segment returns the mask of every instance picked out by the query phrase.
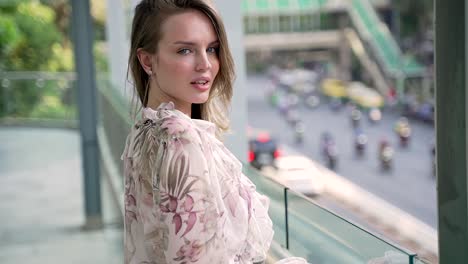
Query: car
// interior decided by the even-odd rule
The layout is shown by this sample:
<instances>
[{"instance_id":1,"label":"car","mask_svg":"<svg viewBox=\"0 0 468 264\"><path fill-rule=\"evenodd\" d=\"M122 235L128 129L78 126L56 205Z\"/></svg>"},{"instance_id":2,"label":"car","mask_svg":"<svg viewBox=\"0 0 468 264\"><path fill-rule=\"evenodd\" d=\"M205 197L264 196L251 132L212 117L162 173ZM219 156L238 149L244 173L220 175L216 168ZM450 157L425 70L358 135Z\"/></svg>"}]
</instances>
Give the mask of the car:
<instances>
[{"instance_id":1,"label":"car","mask_svg":"<svg viewBox=\"0 0 468 264\"><path fill-rule=\"evenodd\" d=\"M288 92L291 93L295 93L299 95L307 93L313 90L315 90L315 86L317 82L318 77L317 73L311 70L301 69L300 67L295 69L290 69L281 71L278 75L278 84Z\"/></svg>"},{"instance_id":2,"label":"car","mask_svg":"<svg viewBox=\"0 0 468 264\"><path fill-rule=\"evenodd\" d=\"M322 81L321 85L321 89L322 93L328 97L337 99L344 100L347 98L346 85L346 83L340 80L336 79L327 78Z\"/></svg>"},{"instance_id":3,"label":"car","mask_svg":"<svg viewBox=\"0 0 468 264\"><path fill-rule=\"evenodd\" d=\"M384 104L384 100L383 96L379 94L376 90L369 87L360 82L351 82L347 88L347 92L349 100L358 106L363 109L370 109L374 108L381 109Z\"/></svg>"},{"instance_id":4,"label":"car","mask_svg":"<svg viewBox=\"0 0 468 264\"><path fill-rule=\"evenodd\" d=\"M263 171L263 175L272 179L297 192L310 196L314 196L322 194L325 188L325 184L321 179L321 173L310 159L304 156L297 155L279 156L275 161L275 169L268 169Z\"/></svg>"},{"instance_id":5,"label":"car","mask_svg":"<svg viewBox=\"0 0 468 264\"><path fill-rule=\"evenodd\" d=\"M274 166L274 162L280 155L280 153L276 139L272 138L268 133L264 132L260 132L254 137L249 140L249 148L248 159L251 166L259 170L267 166Z\"/></svg>"},{"instance_id":6,"label":"car","mask_svg":"<svg viewBox=\"0 0 468 264\"><path fill-rule=\"evenodd\" d=\"M416 114L416 118L417 118L422 121L425 122L433 124L434 122L434 113L435 111L434 104L430 102L423 102L417 109Z\"/></svg>"},{"instance_id":7,"label":"car","mask_svg":"<svg viewBox=\"0 0 468 264\"><path fill-rule=\"evenodd\" d=\"M402 106L403 115L419 120L423 121L424 122L433 124L434 122L434 113L435 111L434 106L434 102L430 101L427 101L420 103L410 97L408 97L403 101Z\"/></svg>"}]
</instances>

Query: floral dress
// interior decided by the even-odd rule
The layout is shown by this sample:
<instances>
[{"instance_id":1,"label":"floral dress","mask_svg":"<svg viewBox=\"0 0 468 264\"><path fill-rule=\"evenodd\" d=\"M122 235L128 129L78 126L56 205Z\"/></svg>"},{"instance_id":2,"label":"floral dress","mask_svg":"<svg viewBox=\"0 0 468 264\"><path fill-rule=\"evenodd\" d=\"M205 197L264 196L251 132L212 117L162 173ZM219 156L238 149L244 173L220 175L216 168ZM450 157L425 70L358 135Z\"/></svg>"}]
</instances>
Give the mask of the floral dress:
<instances>
[{"instance_id":1,"label":"floral dress","mask_svg":"<svg viewBox=\"0 0 468 264\"><path fill-rule=\"evenodd\" d=\"M227 264L261 263L265 260L273 235L272 223L268 215L268 198L256 192L254 184L242 173L242 165L238 160L215 136L215 125L208 121L193 119L175 109L173 103L164 103L155 110L148 108L144 108L142 120L138 121L127 138L125 149L122 156L125 176L125 264L202 263Z\"/></svg>"}]
</instances>

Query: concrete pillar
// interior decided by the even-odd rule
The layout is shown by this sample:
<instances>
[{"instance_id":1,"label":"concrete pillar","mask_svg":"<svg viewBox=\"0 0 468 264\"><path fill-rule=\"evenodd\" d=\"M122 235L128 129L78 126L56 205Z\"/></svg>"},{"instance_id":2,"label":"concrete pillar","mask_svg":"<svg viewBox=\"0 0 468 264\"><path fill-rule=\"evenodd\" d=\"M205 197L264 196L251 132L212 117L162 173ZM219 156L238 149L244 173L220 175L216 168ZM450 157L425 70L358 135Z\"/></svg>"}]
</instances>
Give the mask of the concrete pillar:
<instances>
[{"instance_id":1,"label":"concrete pillar","mask_svg":"<svg viewBox=\"0 0 468 264\"><path fill-rule=\"evenodd\" d=\"M97 102L95 74L95 67L93 53L93 39L89 0L72 0L72 23L74 55L77 74L79 123L81 138L82 163L84 176L84 198L86 222L84 227L92 229L102 227L102 215L101 204L100 181L99 152L97 133Z\"/></svg>"},{"instance_id":2,"label":"concrete pillar","mask_svg":"<svg viewBox=\"0 0 468 264\"><path fill-rule=\"evenodd\" d=\"M122 89L122 93L125 86L129 47L129 41L127 37L127 33L126 16L124 6L121 0L107 0L106 33L108 48L108 57L110 69L110 80L114 87Z\"/></svg>"},{"instance_id":3,"label":"concrete pillar","mask_svg":"<svg viewBox=\"0 0 468 264\"><path fill-rule=\"evenodd\" d=\"M351 74L350 75L351 69L351 49L346 37L346 29L349 25L348 16L346 15L340 15L339 20L340 42L338 48L338 78L342 80L346 81L350 80Z\"/></svg>"},{"instance_id":4,"label":"concrete pillar","mask_svg":"<svg viewBox=\"0 0 468 264\"><path fill-rule=\"evenodd\" d=\"M467 159L467 97L468 68L466 67L468 59L467 44L467 5L466 0L436 0L435 4L436 24L435 22L436 42L436 106L437 170L438 206L439 258L441 264L463 264L468 263L468 226L467 193L468 185L467 176L468 172Z\"/></svg>"},{"instance_id":5,"label":"concrete pillar","mask_svg":"<svg viewBox=\"0 0 468 264\"><path fill-rule=\"evenodd\" d=\"M235 1L215 0L214 3L220 14L225 24L229 43L234 59L236 67L235 71L237 76L234 86L234 93L230 118L231 118L231 128L233 133L226 137L226 144L236 157L242 161L246 162L247 158L248 145L246 133L247 131L247 100L246 77L245 54L243 35L243 15L240 1Z\"/></svg>"}]
</instances>

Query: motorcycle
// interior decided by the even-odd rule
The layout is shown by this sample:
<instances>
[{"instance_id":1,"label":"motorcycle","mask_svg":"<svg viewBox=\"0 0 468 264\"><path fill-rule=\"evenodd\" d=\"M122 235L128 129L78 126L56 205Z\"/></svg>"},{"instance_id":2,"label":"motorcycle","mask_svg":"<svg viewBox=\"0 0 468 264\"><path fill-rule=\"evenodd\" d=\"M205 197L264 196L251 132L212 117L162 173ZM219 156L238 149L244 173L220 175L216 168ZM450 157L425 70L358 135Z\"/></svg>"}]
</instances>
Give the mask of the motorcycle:
<instances>
[{"instance_id":1,"label":"motorcycle","mask_svg":"<svg viewBox=\"0 0 468 264\"><path fill-rule=\"evenodd\" d=\"M290 109L290 107L287 101L284 97L279 97L278 99L278 103L277 103L279 111L281 115L286 116Z\"/></svg>"},{"instance_id":2,"label":"motorcycle","mask_svg":"<svg viewBox=\"0 0 468 264\"><path fill-rule=\"evenodd\" d=\"M295 143L298 144L302 144L304 140L304 136L305 128L303 123L299 121L300 122L297 122L294 128L294 133Z\"/></svg>"},{"instance_id":3,"label":"motorcycle","mask_svg":"<svg viewBox=\"0 0 468 264\"><path fill-rule=\"evenodd\" d=\"M340 110L342 108L343 104L341 100L342 99L336 98L332 98L329 103L329 106L332 111L336 112Z\"/></svg>"},{"instance_id":4,"label":"motorcycle","mask_svg":"<svg viewBox=\"0 0 468 264\"><path fill-rule=\"evenodd\" d=\"M326 132L322 134L321 147L322 145L322 154L327 165L330 169L335 169L337 165L338 159L338 150L336 145L331 135L327 132Z\"/></svg>"},{"instance_id":5,"label":"motorcycle","mask_svg":"<svg viewBox=\"0 0 468 264\"><path fill-rule=\"evenodd\" d=\"M435 144L434 142L431 146L431 154L432 176L435 177L436 177L436 155Z\"/></svg>"},{"instance_id":6,"label":"motorcycle","mask_svg":"<svg viewBox=\"0 0 468 264\"><path fill-rule=\"evenodd\" d=\"M361 157L364 155L366 146L368 141L367 137L364 133L360 133L358 132L355 138L355 151L357 155L357 156Z\"/></svg>"},{"instance_id":7,"label":"motorcycle","mask_svg":"<svg viewBox=\"0 0 468 264\"><path fill-rule=\"evenodd\" d=\"M290 109L286 114L286 119L290 126L296 126L297 123L300 122L299 113L296 109Z\"/></svg>"},{"instance_id":8,"label":"motorcycle","mask_svg":"<svg viewBox=\"0 0 468 264\"><path fill-rule=\"evenodd\" d=\"M394 129L397 134L398 138L399 136L400 146L403 147L407 147L409 143L409 141L411 134L411 129L408 121L406 117L401 117L397 122Z\"/></svg>"},{"instance_id":9,"label":"motorcycle","mask_svg":"<svg viewBox=\"0 0 468 264\"><path fill-rule=\"evenodd\" d=\"M399 134L400 142L400 146L405 147L407 147L409 143L409 139L411 134L411 129L408 127L404 127L402 128L401 128L398 134Z\"/></svg>"},{"instance_id":10,"label":"motorcycle","mask_svg":"<svg viewBox=\"0 0 468 264\"><path fill-rule=\"evenodd\" d=\"M305 98L305 102L306 106L310 109L315 109L320 104L320 100L319 96L318 96L314 94L310 94Z\"/></svg>"},{"instance_id":11,"label":"motorcycle","mask_svg":"<svg viewBox=\"0 0 468 264\"><path fill-rule=\"evenodd\" d=\"M338 159L338 153L336 145L332 144L332 145L327 146L325 151L325 155L328 168L333 169L335 169L337 165Z\"/></svg>"},{"instance_id":12,"label":"motorcycle","mask_svg":"<svg viewBox=\"0 0 468 264\"><path fill-rule=\"evenodd\" d=\"M392 168L393 154L394 154L393 149L389 146L387 146L383 148L380 153L379 156L381 167L382 170L387 171L391 169Z\"/></svg>"},{"instance_id":13,"label":"motorcycle","mask_svg":"<svg viewBox=\"0 0 468 264\"><path fill-rule=\"evenodd\" d=\"M359 125L361 118L362 114L360 110L356 109L352 109L350 117L351 117L351 121L353 128L355 128L359 127Z\"/></svg>"},{"instance_id":14,"label":"motorcycle","mask_svg":"<svg viewBox=\"0 0 468 264\"><path fill-rule=\"evenodd\" d=\"M368 117L371 124L374 124L380 121L382 117L382 115L381 111L377 108L373 108L369 110Z\"/></svg>"}]
</instances>

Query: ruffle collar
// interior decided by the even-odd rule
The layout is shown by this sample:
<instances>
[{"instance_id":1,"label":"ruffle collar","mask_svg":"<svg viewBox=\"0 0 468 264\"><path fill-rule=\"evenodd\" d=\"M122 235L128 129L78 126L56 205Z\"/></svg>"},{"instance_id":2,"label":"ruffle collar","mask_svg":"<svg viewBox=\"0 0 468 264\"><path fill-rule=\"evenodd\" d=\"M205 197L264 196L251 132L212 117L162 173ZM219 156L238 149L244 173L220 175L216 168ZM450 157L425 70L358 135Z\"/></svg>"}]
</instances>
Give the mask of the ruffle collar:
<instances>
[{"instance_id":1,"label":"ruffle collar","mask_svg":"<svg viewBox=\"0 0 468 264\"><path fill-rule=\"evenodd\" d=\"M183 119L188 120L197 128L210 134L211 135L215 136L216 129L216 125L212 122L200 119L192 119L188 116L175 108L175 104L172 101L168 102L164 102L159 105L155 110L149 107L143 108L142 115L143 119L147 119L158 120L170 117L176 116Z\"/></svg>"}]
</instances>

